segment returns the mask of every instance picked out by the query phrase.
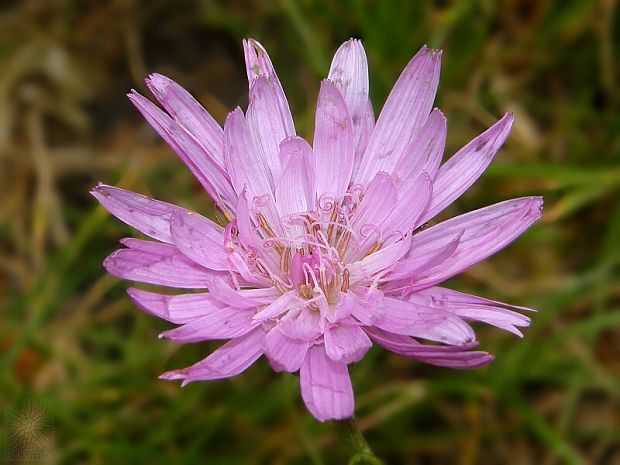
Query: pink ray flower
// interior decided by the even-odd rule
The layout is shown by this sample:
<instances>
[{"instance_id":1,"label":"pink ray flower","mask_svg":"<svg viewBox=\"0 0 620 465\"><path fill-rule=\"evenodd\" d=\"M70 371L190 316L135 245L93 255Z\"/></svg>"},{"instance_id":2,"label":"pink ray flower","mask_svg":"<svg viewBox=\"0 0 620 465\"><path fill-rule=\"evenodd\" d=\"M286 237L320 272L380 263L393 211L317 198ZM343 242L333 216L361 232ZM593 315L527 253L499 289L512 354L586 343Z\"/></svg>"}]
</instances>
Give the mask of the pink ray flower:
<instances>
[{"instance_id":1,"label":"pink ray flower","mask_svg":"<svg viewBox=\"0 0 620 465\"><path fill-rule=\"evenodd\" d=\"M460 369L484 366L494 358L487 353L473 350L477 345L470 321L483 322L522 336L518 328L528 326L530 319L514 310L528 310L437 286L506 246L541 217L541 197L516 198L474 211L424 229L420 227L447 207L478 179L506 139L515 118L509 113L440 166L446 135L446 118L433 104L439 78L441 52L423 47L403 70L376 121L368 94L368 72L365 52L359 40L349 40L338 49L318 95L313 146L297 136L287 100L265 48L253 39L243 41L249 86L249 106L245 114L239 107L229 114L223 129L192 96L172 80L154 73L146 81L164 111L133 90L128 96L147 120L185 163L230 221L223 227L194 212L101 183L91 192L113 215L155 240L129 239L103 263L112 275L140 282L205 292L167 295L131 288L128 292L139 308L179 326L159 336L183 343L229 340L209 356L189 367L164 373L161 378L188 382L220 379L238 375L264 355L276 371L299 372L302 398L310 412L320 421L351 417L354 411L354 397L347 366L362 359L374 342L398 354L435 365Z\"/></svg>"}]
</instances>

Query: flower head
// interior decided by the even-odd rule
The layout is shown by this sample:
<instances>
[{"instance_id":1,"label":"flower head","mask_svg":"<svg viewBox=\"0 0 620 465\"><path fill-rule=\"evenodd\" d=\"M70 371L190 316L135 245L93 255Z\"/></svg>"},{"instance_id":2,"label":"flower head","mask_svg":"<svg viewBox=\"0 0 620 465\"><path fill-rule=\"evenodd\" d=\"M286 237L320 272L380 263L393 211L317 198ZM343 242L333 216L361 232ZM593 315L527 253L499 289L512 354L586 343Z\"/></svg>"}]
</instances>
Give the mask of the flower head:
<instances>
[{"instance_id":1,"label":"flower head","mask_svg":"<svg viewBox=\"0 0 620 465\"><path fill-rule=\"evenodd\" d=\"M241 373L264 354L275 371L299 372L302 397L309 411L321 421L352 416L355 404L347 366L361 359L374 342L398 354L435 365L456 368L475 368L491 362L492 356L479 350L469 321L482 321L522 336L518 328L529 325L529 319L509 305L443 288L439 284L506 246L540 217L543 199L535 197L518 198L483 208L424 229L424 225L461 195L482 174L506 138L515 118L509 113L440 166L446 135L446 118L433 104L439 78L441 52L423 47L403 70L376 121L368 94L368 67L364 50L359 40L349 40L336 51L327 79L321 82L312 145L297 136L287 100L265 48L252 39L243 42L249 86L249 105L245 115L239 107L230 113L222 129L200 104L174 81L155 73L146 82L165 112L133 90L128 96L147 120L185 163L230 221L223 227L196 213L108 185L98 185L91 193L115 216L155 240L122 239L125 247L112 253L103 264L111 274L125 279L199 292L166 295L132 288L127 291L139 308L180 326L159 335L185 344L207 340L229 340L209 356L190 367L162 374L161 378L188 382L227 378Z\"/></svg>"}]
</instances>

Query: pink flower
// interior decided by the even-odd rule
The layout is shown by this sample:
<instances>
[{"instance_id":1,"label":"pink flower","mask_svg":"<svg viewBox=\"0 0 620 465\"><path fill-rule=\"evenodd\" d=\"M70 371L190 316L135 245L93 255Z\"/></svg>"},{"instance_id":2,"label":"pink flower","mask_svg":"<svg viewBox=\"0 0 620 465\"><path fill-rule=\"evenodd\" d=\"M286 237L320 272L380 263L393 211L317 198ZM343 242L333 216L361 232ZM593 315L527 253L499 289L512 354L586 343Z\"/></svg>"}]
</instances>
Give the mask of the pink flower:
<instances>
[{"instance_id":1,"label":"pink flower","mask_svg":"<svg viewBox=\"0 0 620 465\"><path fill-rule=\"evenodd\" d=\"M128 96L152 126L177 153L231 221L223 227L197 213L101 183L91 192L112 214L154 240L122 239L123 248L112 253L103 264L111 274L125 279L182 289L202 289L206 292L167 295L131 288L128 292L139 308L180 326L159 335L184 344L208 340L229 340L209 356L190 367L165 373L160 377L188 382L220 379L238 375L264 354L276 371L299 372L302 398L310 412L320 421L350 417L354 411L354 398L347 366L362 359L374 342L398 354L435 365L456 368L475 368L489 363L493 357L485 352L471 350L477 345L470 321L482 321L521 336L518 327L528 326L530 319L513 310L522 308L442 288L439 284L507 246L541 216L542 198L526 197L502 202L423 229L423 225L451 204L482 174L506 138L515 118L509 113L440 166L446 135L446 118L433 104L439 78L441 52L423 46L402 72L376 121L368 95L368 73L365 52L359 40L349 40L336 51L327 79L320 84L312 146L296 135L288 102L265 49L252 39L243 41L251 101L246 112L235 108L221 128L204 108L175 82L154 73L145 81L165 111L134 91Z\"/></svg>"}]
</instances>

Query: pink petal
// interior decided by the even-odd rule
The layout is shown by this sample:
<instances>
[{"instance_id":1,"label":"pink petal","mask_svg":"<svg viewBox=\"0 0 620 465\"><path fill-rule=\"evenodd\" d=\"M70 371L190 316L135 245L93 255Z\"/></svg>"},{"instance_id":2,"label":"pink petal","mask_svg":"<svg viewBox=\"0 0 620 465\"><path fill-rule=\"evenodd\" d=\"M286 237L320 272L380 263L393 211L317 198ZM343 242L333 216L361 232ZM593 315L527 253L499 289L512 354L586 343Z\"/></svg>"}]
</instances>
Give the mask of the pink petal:
<instances>
[{"instance_id":1,"label":"pink petal","mask_svg":"<svg viewBox=\"0 0 620 465\"><path fill-rule=\"evenodd\" d=\"M320 337L324 330L319 312L304 307L299 310L292 308L281 320L278 324L279 330L288 337L295 339L307 341L312 341Z\"/></svg>"},{"instance_id":2,"label":"pink petal","mask_svg":"<svg viewBox=\"0 0 620 465\"><path fill-rule=\"evenodd\" d=\"M246 115L249 130L257 150L256 156L260 158L268 169L270 181L275 182L279 177L281 170L281 164L279 154L280 143L286 138L295 135L292 120L284 121L284 115L290 117L290 111L282 115L278 110L278 98L277 87L266 76L262 75L253 81L250 91L250 101Z\"/></svg>"},{"instance_id":3,"label":"pink petal","mask_svg":"<svg viewBox=\"0 0 620 465\"><path fill-rule=\"evenodd\" d=\"M238 291L232 288L222 279L214 279L209 285L209 291L213 298L217 299L220 302L236 309L252 309L258 307L261 303L261 301L249 297L247 293L244 294L243 291ZM273 293L271 294L276 298L279 292L277 294ZM270 301L275 300L275 298L271 298Z\"/></svg>"},{"instance_id":4,"label":"pink petal","mask_svg":"<svg viewBox=\"0 0 620 465\"><path fill-rule=\"evenodd\" d=\"M370 100L368 100L365 110L361 115L361 119L358 124L360 133L359 140L356 147L354 166L351 179L357 179L357 175L362 159L370 141L375 125L375 116L372 104Z\"/></svg>"},{"instance_id":5,"label":"pink petal","mask_svg":"<svg viewBox=\"0 0 620 465\"><path fill-rule=\"evenodd\" d=\"M418 292L420 293L418 294L430 296L435 301L443 301L448 303L457 305L464 304L470 304L487 305L505 307L525 311L531 311L535 312L537 310L527 307L519 306L485 298L475 295L465 293L446 288L436 286Z\"/></svg>"},{"instance_id":6,"label":"pink petal","mask_svg":"<svg viewBox=\"0 0 620 465\"><path fill-rule=\"evenodd\" d=\"M423 128L417 137L411 139L403 155L399 160L394 170L394 176L400 180L405 182L410 179L414 178L423 172L427 173L432 179L435 177L441 161L445 147L447 128L447 121L445 117L439 109L434 109L429 115Z\"/></svg>"},{"instance_id":7,"label":"pink petal","mask_svg":"<svg viewBox=\"0 0 620 465\"><path fill-rule=\"evenodd\" d=\"M410 337L391 333L375 328L365 328L366 332L376 343L393 352L399 355L416 359L428 364L458 369L468 369L481 367L491 362L495 357L485 352L468 350L477 345L477 343L473 343L457 346L445 346L423 345L419 343Z\"/></svg>"},{"instance_id":8,"label":"pink petal","mask_svg":"<svg viewBox=\"0 0 620 465\"><path fill-rule=\"evenodd\" d=\"M400 260L394 267L384 281L395 281L410 277L417 275L425 270L439 266L455 253L459 245L464 232L460 232L454 238L446 237L441 239L441 244L436 244L436 246L417 253L406 259Z\"/></svg>"},{"instance_id":9,"label":"pink petal","mask_svg":"<svg viewBox=\"0 0 620 465\"><path fill-rule=\"evenodd\" d=\"M329 358L336 362L340 362L348 364L356 362L362 359L366 352L372 347L372 343L362 328L356 325L352 325L340 324L329 329L325 332L324 337L325 350Z\"/></svg>"},{"instance_id":10,"label":"pink petal","mask_svg":"<svg viewBox=\"0 0 620 465\"><path fill-rule=\"evenodd\" d=\"M384 296L383 292L374 288L363 287L359 293L348 293L355 297L350 310L352 316L365 325L372 326L377 319L381 318Z\"/></svg>"},{"instance_id":11,"label":"pink petal","mask_svg":"<svg viewBox=\"0 0 620 465\"><path fill-rule=\"evenodd\" d=\"M227 259L230 251L224 246L223 229L208 219L199 214L188 212L181 212L173 215L170 225L170 229L172 237L177 248L185 255L192 260L209 269L223 271L227 271L229 267Z\"/></svg>"},{"instance_id":12,"label":"pink petal","mask_svg":"<svg viewBox=\"0 0 620 465\"><path fill-rule=\"evenodd\" d=\"M314 209L316 190L316 180L313 167L312 148L302 139L298 137L293 137L283 141L280 145L280 149L283 159L287 161L285 166L276 185L276 202L280 217L284 219L283 226L289 237L297 237L303 235L305 230L302 219L292 219L287 222L286 217L307 212Z\"/></svg>"},{"instance_id":13,"label":"pink petal","mask_svg":"<svg viewBox=\"0 0 620 465\"><path fill-rule=\"evenodd\" d=\"M345 419L351 417L354 412L354 396L346 364L334 361L327 357L323 345L311 347L300 369L300 382L302 397L306 406L312 415L320 421Z\"/></svg>"},{"instance_id":14,"label":"pink petal","mask_svg":"<svg viewBox=\"0 0 620 465\"><path fill-rule=\"evenodd\" d=\"M159 337L173 340L180 343L194 343L208 340L227 339L239 337L244 335L251 331L256 325L252 323L252 312L247 310L242 310L230 307L213 307L204 309L204 316L189 322L179 327L161 333Z\"/></svg>"},{"instance_id":15,"label":"pink petal","mask_svg":"<svg viewBox=\"0 0 620 465\"><path fill-rule=\"evenodd\" d=\"M261 328L256 328L255 330L243 336L233 339L226 343L206 358L195 364L184 369L171 371L161 375L160 379L174 380L175 379L184 379L183 386L191 382L221 379L238 375L250 366L264 353L263 342L265 331Z\"/></svg>"},{"instance_id":16,"label":"pink petal","mask_svg":"<svg viewBox=\"0 0 620 465\"><path fill-rule=\"evenodd\" d=\"M500 250L509 244L541 217L542 197L526 197L506 201L453 218L414 235L410 252L406 259L414 259L418 256L443 247L447 238L462 234L456 251L448 258L442 262L424 270L411 277L408 282L397 283L395 280L390 286L391 290L397 288L399 283L410 292L435 285L459 273Z\"/></svg>"},{"instance_id":17,"label":"pink petal","mask_svg":"<svg viewBox=\"0 0 620 465\"><path fill-rule=\"evenodd\" d=\"M417 305L413 303L389 297L384 297L380 309L380 316L373 320L373 325L379 328L392 333L411 336L452 345L459 345L475 340L475 334L469 325L459 318L448 312L430 307Z\"/></svg>"},{"instance_id":18,"label":"pink petal","mask_svg":"<svg viewBox=\"0 0 620 465\"><path fill-rule=\"evenodd\" d=\"M148 100L133 90L128 97L149 123L184 162L217 204L226 211L231 211L235 196L227 173L196 139L178 123L174 121L165 113Z\"/></svg>"},{"instance_id":19,"label":"pink petal","mask_svg":"<svg viewBox=\"0 0 620 465\"><path fill-rule=\"evenodd\" d=\"M170 234L170 221L173 214L188 211L184 209L168 203L151 199L145 196L115 187L99 184L90 193L111 213L122 221L143 233L155 239L168 243L172 243L172 238Z\"/></svg>"},{"instance_id":20,"label":"pink petal","mask_svg":"<svg viewBox=\"0 0 620 465\"><path fill-rule=\"evenodd\" d=\"M234 189L239 194L247 188L248 202L260 208L270 225L274 231L279 231L280 225L272 190L269 179L270 175L269 169L256 154L257 150L250 136L246 121L241 110L238 108L229 114L224 126L225 142L225 148L224 152L226 167L230 175Z\"/></svg>"},{"instance_id":21,"label":"pink petal","mask_svg":"<svg viewBox=\"0 0 620 465\"><path fill-rule=\"evenodd\" d=\"M269 331L264 339L265 349L265 353L275 371L280 371L294 372L299 370L306 356L307 351L310 345L309 341L304 341L290 338L283 334L277 326Z\"/></svg>"},{"instance_id":22,"label":"pink petal","mask_svg":"<svg viewBox=\"0 0 620 465\"><path fill-rule=\"evenodd\" d=\"M397 200L397 191L394 181L391 176L386 173L379 172L369 184L363 198L358 207L351 217L351 225L353 229L357 234L357 244L350 245L345 257L345 261L352 262L359 259L365 255L367 251L373 244L379 240L384 241L385 237L378 237L373 229L366 230L367 227L378 227L388 216L391 210L395 207Z\"/></svg>"},{"instance_id":23,"label":"pink petal","mask_svg":"<svg viewBox=\"0 0 620 465\"><path fill-rule=\"evenodd\" d=\"M528 327L531 319L521 314L503 307L499 304L487 301L481 298L477 299L476 296L471 296L447 289L437 288L435 287L422 290L408 297L407 300L420 302L424 299L428 304L454 314L466 320L470 320L477 321L492 325L510 332L520 337L524 336L518 327Z\"/></svg>"},{"instance_id":24,"label":"pink petal","mask_svg":"<svg viewBox=\"0 0 620 465\"><path fill-rule=\"evenodd\" d=\"M342 95L353 125L353 145L357 146L364 132L368 130L367 124L369 107L372 120L371 130L374 123L374 117L368 96L369 91L368 65L365 51L360 40L351 39L341 45L334 55L329 71L328 78Z\"/></svg>"},{"instance_id":25,"label":"pink petal","mask_svg":"<svg viewBox=\"0 0 620 465\"><path fill-rule=\"evenodd\" d=\"M278 316L287 311L290 311L301 308L305 305L305 301L298 296L296 290L284 293L270 304L260 311L254 316L254 320L258 322L265 321Z\"/></svg>"},{"instance_id":26,"label":"pink petal","mask_svg":"<svg viewBox=\"0 0 620 465\"><path fill-rule=\"evenodd\" d=\"M454 155L440 168L434 181L433 197L429 208L421 220L421 224L434 217L459 197L475 182L488 166L506 139L514 122L514 115L508 113L490 128L467 144Z\"/></svg>"},{"instance_id":27,"label":"pink petal","mask_svg":"<svg viewBox=\"0 0 620 465\"><path fill-rule=\"evenodd\" d=\"M257 41L253 39L248 39L243 41L244 54L249 87L251 88L255 79L261 76L267 77L275 92L277 101L272 109L278 116L284 125L285 132L288 136L292 136L296 134L292 117L286 96L270 59L264 47Z\"/></svg>"},{"instance_id":28,"label":"pink petal","mask_svg":"<svg viewBox=\"0 0 620 465\"><path fill-rule=\"evenodd\" d=\"M200 293L173 295L164 295L134 288L129 288L127 291L131 298L137 306L146 312L175 324L184 324L197 319L209 313L225 307L225 305L217 301L208 293Z\"/></svg>"},{"instance_id":29,"label":"pink petal","mask_svg":"<svg viewBox=\"0 0 620 465\"><path fill-rule=\"evenodd\" d=\"M251 212L248 203L245 189L239 196L236 208L236 214L235 218L237 226L239 239L241 243L245 248L248 253L253 253L265 261L270 269L279 269L279 263L280 259L274 247L265 247L264 239L259 233L254 216Z\"/></svg>"},{"instance_id":30,"label":"pink petal","mask_svg":"<svg viewBox=\"0 0 620 465\"><path fill-rule=\"evenodd\" d=\"M169 78L160 74L153 73L146 80L146 84L167 112L182 126L195 137L221 168L224 166L223 149L223 131L221 127L202 105L188 92L178 84Z\"/></svg>"},{"instance_id":31,"label":"pink petal","mask_svg":"<svg viewBox=\"0 0 620 465\"><path fill-rule=\"evenodd\" d=\"M313 146L315 161L315 169L317 177L317 196L319 200L323 194L330 194L339 199L347 190L352 174L355 152L355 147L353 131L353 124L343 97L334 84L326 80L321 83L321 87L318 99L315 122L315 129Z\"/></svg>"},{"instance_id":32,"label":"pink petal","mask_svg":"<svg viewBox=\"0 0 620 465\"><path fill-rule=\"evenodd\" d=\"M441 52L423 47L412 59L403 71L387 99L378 119L367 147L356 178L356 182L365 185L380 171L392 173L397 163L407 148L409 141L416 138L423 127L432 108L438 84L441 58Z\"/></svg>"},{"instance_id":33,"label":"pink petal","mask_svg":"<svg viewBox=\"0 0 620 465\"><path fill-rule=\"evenodd\" d=\"M104 266L109 273L120 278L153 284L182 288L205 288L210 280L221 275L221 273L210 271L187 258L173 246L134 239L133 245L139 242L143 245L139 248L120 249L114 252L105 259Z\"/></svg>"},{"instance_id":34,"label":"pink petal","mask_svg":"<svg viewBox=\"0 0 620 465\"><path fill-rule=\"evenodd\" d=\"M394 231L403 234L412 232L419 224L419 218L427 208L431 198L432 188L432 182L430 176L424 172L414 179L405 181L398 194L398 199L394 207L389 213L387 217L380 225L381 229L389 233Z\"/></svg>"},{"instance_id":35,"label":"pink petal","mask_svg":"<svg viewBox=\"0 0 620 465\"><path fill-rule=\"evenodd\" d=\"M411 236L406 236L401 240L389 245L383 247L376 252L366 256L361 260L348 265L347 269L350 271L350 283L368 280L378 273L385 270L394 265L409 251L411 244Z\"/></svg>"}]
</instances>

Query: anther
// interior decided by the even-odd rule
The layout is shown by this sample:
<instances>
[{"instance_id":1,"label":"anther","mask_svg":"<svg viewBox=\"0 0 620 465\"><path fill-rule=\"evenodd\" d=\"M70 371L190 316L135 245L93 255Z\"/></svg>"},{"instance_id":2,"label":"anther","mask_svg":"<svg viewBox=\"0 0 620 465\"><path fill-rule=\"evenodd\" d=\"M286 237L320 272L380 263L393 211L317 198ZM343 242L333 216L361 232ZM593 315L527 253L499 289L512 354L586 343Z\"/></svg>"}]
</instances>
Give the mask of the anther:
<instances>
[{"instance_id":1,"label":"anther","mask_svg":"<svg viewBox=\"0 0 620 465\"><path fill-rule=\"evenodd\" d=\"M298 287L299 292L303 298L308 299L312 298L313 294L313 287L307 284L300 284Z\"/></svg>"},{"instance_id":2,"label":"anther","mask_svg":"<svg viewBox=\"0 0 620 465\"><path fill-rule=\"evenodd\" d=\"M329 225L327 231L327 237L328 243L331 243L334 229L338 215L337 205L335 202L334 204L330 218L329 223Z\"/></svg>"},{"instance_id":3,"label":"anther","mask_svg":"<svg viewBox=\"0 0 620 465\"><path fill-rule=\"evenodd\" d=\"M381 248L382 244L380 241L378 241L366 252L365 257L370 255L376 252Z\"/></svg>"},{"instance_id":4,"label":"anther","mask_svg":"<svg viewBox=\"0 0 620 465\"><path fill-rule=\"evenodd\" d=\"M264 216L259 212L257 215L260 226L264 229L268 236L272 238L276 235L267 222ZM282 245L278 242L274 242L273 245L277 252L282 256L284 249Z\"/></svg>"},{"instance_id":5,"label":"anther","mask_svg":"<svg viewBox=\"0 0 620 465\"><path fill-rule=\"evenodd\" d=\"M349 270L345 268L343 272L343 279L341 287L341 291L344 292L348 292L348 291L350 284L350 274Z\"/></svg>"},{"instance_id":6,"label":"anther","mask_svg":"<svg viewBox=\"0 0 620 465\"><path fill-rule=\"evenodd\" d=\"M286 247L281 255L280 260L280 267L281 271L285 274L288 274L290 266L291 254L291 249L288 247Z\"/></svg>"},{"instance_id":7,"label":"anther","mask_svg":"<svg viewBox=\"0 0 620 465\"><path fill-rule=\"evenodd\" d=\"M349 230L345 230L342 235L337 249L339 256L342 259L347 248L351 237L351 233Z\"/></svg>"}]
</instances>

